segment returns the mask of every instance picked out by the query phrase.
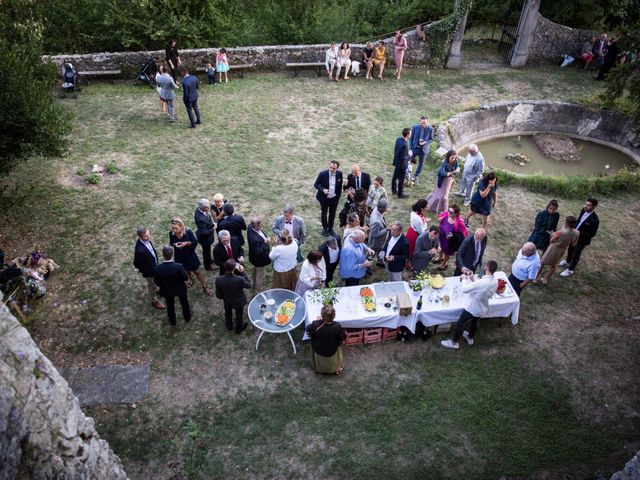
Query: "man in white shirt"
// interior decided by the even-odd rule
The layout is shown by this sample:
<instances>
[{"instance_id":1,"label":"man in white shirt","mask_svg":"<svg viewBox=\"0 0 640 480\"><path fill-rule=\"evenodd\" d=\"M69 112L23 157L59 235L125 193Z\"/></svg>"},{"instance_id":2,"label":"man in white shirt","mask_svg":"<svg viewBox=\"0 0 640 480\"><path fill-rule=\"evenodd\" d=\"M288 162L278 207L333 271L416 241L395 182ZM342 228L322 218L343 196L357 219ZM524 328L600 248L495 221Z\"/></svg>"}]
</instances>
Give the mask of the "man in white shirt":
<instances>
[{"instance_id":1,"label":"man in white shirt","mask_svg":"<svg viewBox=\"0 0 640 480\"><path fill-rule=\"evenodd\" d=\"M446 348L453 349L459 349L458 340L463 336L469 345L473 345L475 333L477 332L480 318L487 315L489 308L489 301L495 293L498 287L498 283L494 276L494 274L497 269L497 264L494 260L490 260L485 264L484 275L481 279L476 279L473 274L467 280L463 280L463 286L462 290L467 299L467 306L460 315L458 319L455 332L452 339L441 341L441 345ZM471 319L471 327L470 331L464 330L464 324Z\"/></svg>"},{"instance_id":2,"label":"man in white shirt","mask_svg":"<svg viewBox=\"0 0 640 480\"><path fill-rule=\"evenodd\" d=\"M337 56L338 52L335 42L332 42L329 49L326 52L325 61L325 65L329 78L329 80L333 80L333 72L337 62Z\"/></svg>"},{"instance_id":3,"label":"man in white shirt","mask_svg":"<svg viewBox=\"0 0 640 480\"><path fill-rule=\"evenodd\" d=\"M323 235L330 235L335 236L335 232L333 228L336 212L343 186L343 177L342 173L339 169L339 162L333 159L329 165L329 169L324 171L320 172L314 184L314 188L317 190L316 197L321 206L321 218L323 230Z\"/></svg>"}]
</instances>

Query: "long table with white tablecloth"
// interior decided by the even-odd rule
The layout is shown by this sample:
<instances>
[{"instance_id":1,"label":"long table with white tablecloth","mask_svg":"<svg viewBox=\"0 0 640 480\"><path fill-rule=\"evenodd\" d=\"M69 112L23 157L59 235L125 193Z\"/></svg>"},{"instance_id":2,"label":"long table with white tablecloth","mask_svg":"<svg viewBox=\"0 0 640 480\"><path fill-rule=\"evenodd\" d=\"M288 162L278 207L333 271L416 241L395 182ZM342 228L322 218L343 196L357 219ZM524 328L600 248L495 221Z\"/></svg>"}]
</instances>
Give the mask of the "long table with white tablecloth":
<instances>
[{"instance_id":1,"label":"long table with white tablecloth","mask_svg":"<svg viewBox=\"0 0 640 480\"><path fill-rule=\"evenodd\" d=\"M433 326L457 321L460 314L467 304L467 295L463 294L456 287L460 282L460 277L447 277L443 289L426 288L418 292L414 292L407 282L387 282L340 288L338 300L334 305L336 312L336 320L345 328L372 328L377 327L396 328L405 326L414 334L418 320L426 326ZM502 294L495 294L489 303L490 308L486 317L510 317L513 325L518 324L520 301L510 285L504 272L495 272L495 278L507 280L506 291ZM401 316L393 303L390 307L384 307L390 297L396 297L399 292L407 292L412 300L412 311L410 315ZM308 291L305 295L307 310L306 325L319 317L322 305L313 299L312 291ZM376 310L371 312L365 310L360 297L360 289L366 285L374 291L376 299ZM422 293L423 303L421 310L417 310L418 299ZM450 297L448 304L442 299L446 296Z\"/></svg>"}]
</instances>

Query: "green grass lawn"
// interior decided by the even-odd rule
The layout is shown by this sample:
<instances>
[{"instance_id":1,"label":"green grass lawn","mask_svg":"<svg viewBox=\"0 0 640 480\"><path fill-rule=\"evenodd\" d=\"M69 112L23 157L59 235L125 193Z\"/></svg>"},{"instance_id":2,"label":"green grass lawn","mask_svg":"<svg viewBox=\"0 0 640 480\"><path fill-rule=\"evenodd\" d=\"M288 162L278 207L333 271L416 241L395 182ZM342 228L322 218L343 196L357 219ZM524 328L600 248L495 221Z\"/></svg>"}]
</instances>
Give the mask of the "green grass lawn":
<instances>
[{"instance_id":1,"label":"green grass lawn","mask_svg":"<svg viewBox=\"0 0 640 480\"><path fill-rule=\"evenodd\" d=\"M321 242L319 212L312 186L316 174L336 158L347 172L352 162L390 182L393 144L400 131L428 112L435 124L462 110L491 102L522 98L567 100L592 99L597 87L586 72L549 66L519 70L501 69L477 72L408 70L401 82L353 80L337 84L305 74L295 79L285 72L251 74L217 87L202 86L203 126L189 130L183 105L177 102L178 123L170 126L160 111L156 90L124 84L94 84L63 104L75 114L70 152L62 159L29 159L1 180L0 246L11 256L26 252L37 241L63 267L50 278L48 294L33 307L29 329L43 351L59 366L152 361L151 395L136 406L87 409L133 478L588 478L618 470L640 447L638 318L640 277L634 244L640 233L640 200L635 196L602 197L598 210L602 225L574 277L524 291L519 326L483 321L476 345L453 353L439 348L440 336L427 342L373 344L346 348L344 376L332 379L312 373L298 330L299 355L293 356L287 337L266 336L255 353L255 332L233 337L224 329L220 302L204 295L195 287L189 291L195 321L170 329L164 314L149 307L144 283L131 266L136 226L148 225L158 247L167 241L170 218L180 216L192 227L196 199L222 191L246 218L259 213L268 225L288 201L307 222L308 238L304 253ZM489 227L488 255L506 271L531 230L535 214L550 198L516 187L504 187ZM408 223L411 203L433 189L435 164L429 164L427 175L406 200L393 200L387 218ZM120 171L90 186L78 171L114 162ZM559 198L561 215L578 214L582 199ZM385 278L378 270L372 280Z\"/></svg>"}]
</instances>

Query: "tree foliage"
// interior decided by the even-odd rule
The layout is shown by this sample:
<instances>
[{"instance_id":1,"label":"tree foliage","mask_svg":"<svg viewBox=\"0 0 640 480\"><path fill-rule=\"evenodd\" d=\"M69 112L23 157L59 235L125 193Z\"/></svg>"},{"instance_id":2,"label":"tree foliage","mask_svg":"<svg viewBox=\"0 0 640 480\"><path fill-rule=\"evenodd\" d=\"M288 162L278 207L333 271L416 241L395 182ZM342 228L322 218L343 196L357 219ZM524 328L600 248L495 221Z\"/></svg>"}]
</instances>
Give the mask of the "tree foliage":
<instances>
[{"instance_id":1,"label":"tree foliage","mask_svg":"<svg viewBox=\"0 0 640 480\"><path fill-rule=\"evenodd\" d=\"M629 12L639 9L640 0L609 0L605 1L599 0L568 0L560 2L556 0L542 0L539 11L545 17L555 22L574 28L601 30L617 30L618 26L628 22ZM473 21L503 24L505 20L505 15L511 7L517 11L516 22L524 0L476 0L472 17Z\"/></svg>"},{"instance_id":2,"label":"tree foliage","mask_svg":"<svg viewBox=\"0 0 640 480\"><path fill-rule=\"evenodd\" d=\"M0 171L5 171L18 159L28 154L55 155L62 153L66 146L66 135L70 129L70 123L62 108L52 96L52 90L57 78L56 68L41 61L42 49L42 24L38 21L35 12L35 3L27 0L5 0L0 3L0 83L0 160Z\"/></svg>"},{"instance_id":3,"label":"tree foliage","mask_svg":"<svg viewBox=\"0 0 640 480\"><path fill-rule=\"evenodd\" d=\"M46 53L73 53L151 49L163 48L169 37L177 38L179 48L197 48L220 46L323 43L344 40L351 42L360 41L429 20L436 20L453 11L453 0L287 0L182 0L178 2L166 0L38 0L39 12L45 19L44 44Z\"/></svg>"},{"instance_id":4,"label":"tree foliage","mask_svg":"<svg viewBox=\"0 0 640 480\"><path fill-rule=\"evenodd\" d=\"M638 125L640 125L640 60L633 63L619 65L608 74L606 78L607 82L606 88L603 94L603 100L610 106L616 106L616 102L621 101L626 106L625 110L630 114Z\"/></svg>"}]
</instances>

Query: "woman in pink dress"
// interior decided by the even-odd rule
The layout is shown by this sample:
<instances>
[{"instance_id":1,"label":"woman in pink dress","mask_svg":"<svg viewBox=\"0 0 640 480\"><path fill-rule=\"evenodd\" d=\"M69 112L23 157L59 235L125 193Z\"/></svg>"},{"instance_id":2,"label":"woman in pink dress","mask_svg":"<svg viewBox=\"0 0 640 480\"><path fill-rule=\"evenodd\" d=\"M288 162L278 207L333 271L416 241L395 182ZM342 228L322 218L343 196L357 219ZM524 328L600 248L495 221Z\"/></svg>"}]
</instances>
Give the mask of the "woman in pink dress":
<instances>
[{"instance_id":1,"label":"woman in pink dress","mask_svg":"<svg viewBox=\"0 0 640 480\"><path fill-rule=\"evenodd\" d=\"M428 204L427 209L434 212L439 213L446 211L449 205L448 200L450 190L454 180L454 176L460 172L458 164L456 151L452 149L448 151L438 171L436 187L426 198Z\"/></svg>"},{"instance_id":2,"label":"woman in pink dress","mask_svg":"<svg viewBox=\"0 0 640 480\"><path fill-rule=\"evenodd\" d=\"M401 74L403 67L403 60L405 51L407 47L407 40L401 32L397 30L393 41L394 49L394 57L396 68L394 73L398 80L401 78Z\"/></svg>"}]
</instances>

